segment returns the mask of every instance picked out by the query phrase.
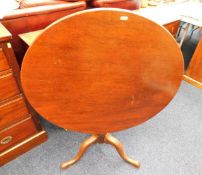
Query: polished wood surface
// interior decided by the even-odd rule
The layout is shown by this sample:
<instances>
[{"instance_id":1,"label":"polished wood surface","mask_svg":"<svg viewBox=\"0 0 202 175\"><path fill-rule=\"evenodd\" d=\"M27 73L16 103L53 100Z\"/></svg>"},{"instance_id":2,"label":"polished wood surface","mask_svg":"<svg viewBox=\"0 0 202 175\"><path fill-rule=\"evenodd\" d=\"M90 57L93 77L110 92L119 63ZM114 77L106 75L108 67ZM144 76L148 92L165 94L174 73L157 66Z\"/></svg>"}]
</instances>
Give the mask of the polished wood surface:
<instances>
[{"instance_id":1,"label":"polished wood surface","mask_svg":"<svg viewBox=\"0 0 202 175\"><path fill-rule=\"evenodd\" d=\"M0 96L0 104L1 102L1 101L11 97L14 96L18 95L20 92L16 83L16 81L11 70L9 71L4 71L0 73L0 87L1 91Z\"/></svg>"},{"instance_id":2,"label":"polished wood surface","mask_svg":"<svg viewBox=\"0 0 202 175\"><path fill-rule=\"evenodd\" d=\"M0 105L0 130L1 130L10 126L15 123L24 119L28 117L28 113L29 113L25 103L23 99L22 95L18 95L20 96L16 96L11 100L10 100L6 103L2 103L4 104Z\"/></svg>"},{"instance_id":3,"label":"polished wood surface","mask_svg":"<svg viewBox=\"0 0 202 175\"><path fill-rule=\"evenodd\" d=\"M0 42L3 42L11 40L12 36L10 32L0 23Z\"/></svg>"},{"instance_id":4,"label":"polished wood surface","mask_svg":"<svg viewBox=\"0 0 202 175\"><path fill-rule=\"evenodd\" d=\"M167 6L161 7L162 6L157 7L143 8L141 8L137 10L133 10L132 12L139 15L151 20L163 26L174 36L176 35L179 25L181 18L182 18L179 12L179 7L175 6L173 11L173 7L172 7L168 5ZM44 30L36 30L38 31L34 31L26 33L20 34L19 36L27 46L31 46L32 44L35 40L43 31Z\"/></svg>"},{"instance_id":5,"label":"polished wood surface","mask_svg":"<svg viewBox=\"0 0 202 175\"><path fill-rule=\"evenodd\" d=\"M39 30L31 32L20 34L19 36L26 45L28 47L32 45L32 44L37 38L44 30ZM162 26L164 27L175 37L177 33L180 22L180 20L178 20L174 19L177 21L172 21L168 23L163 24Z\"/></svg>"},{"instance_id":6,"label":"polished wood surface","mask_svg":"<svg viewBox=\"0 0 202 175\"><path fill-rule=\"evenodd\" d=\"M25 99L22 93L20 83L20 77L19 79L20 72L18 64L10 42L11 37L7 37L9 32L1 32L6 30L1 24L0 27L0 73L0 166L1 166L8 162L37 145L45 141L47 138L46 132L45 132L37 119Z\"/></svg>"},{"instance_id":7,"label":"polished wood surface","mask_svg":"<svg viewBox=\"0 0 202 175\"><path fill-rule=\"evenodd\" d=\"M183 56L174 38L161 26L147 19L124 10L112 9L95 9L74 14L60 20L55 23L43 32L27 51L22 66L21 80L24 92L29 101L39 114L51 122L63 128L82 132L99 134L122 130L142 123L150 118L159 112L169 103L176 93L181 83L183 71Z\"/></svg>"},{"instance_id":8,"label":"polished wood surface","mask_svg":"<svg viewBox=\"0 0 202 175\"><path fill-rule=\"evenodd\" d=\"M1 50L1 47L0 50L0 71L3 71L9 69L9 66L6 58L4 54Z\"/></svg>"},{"instance_id":9,"label":"polished wood surface","mask_svg":"<svg viewBox=\"0 0 202 175\"><path fill-rule=\"evenodd\" d=\"M5 164L14 159L20 155L39 145L39 143L42 143L47 140L47 135L46 131L42 130L22 141L12 147L9 148L2 152L0 152L0 166L1 166Z\"/></svg>"},{"instance_id":10,"label":"polished wood surface","mask_svg":"<svg viewBox=\"0 0 202 175\"><path fill-rule=\"evenodd\" d=\"M34 124L34 122L32 118L30 117L26 119L25 119L14 125L13 125L10 127L0 131L0 152L1 152L7 149L7 148L12 146L37 133L37 130ZM9 140L5 142L6 138L7 138L10 137L10 139Z\"/></svg>"},{"instance_id":11,"label":"polished wood surface","mask_svg":"<svg viewBox=\"0 0 202 175\"><path fill-rule=\"evenodd\" d=\"M200 39L196 49L192 57L186 72L186 75L195 81L191 81L190 79L186 80L197 87L202 88L202 37ZM190 81L188 81L188 80L190 80Z\"/></svg>"},{"instance_id":12,"label":"polished wood surface","mask_svg":"<svg viewBox=\"0 0 202 175\"><path fill-rule=\"evenodd\" d=\"M12 72L13 76L14 76L17 83L17 85L20 90L21 91L22 91L21 87L20 76L20 69L18 63L16 59L15 54L12 47L10 42L6 42L2 44L2 51L4 54L6 58L9 65L9 67Z\"/></svg>"}]
</instances>

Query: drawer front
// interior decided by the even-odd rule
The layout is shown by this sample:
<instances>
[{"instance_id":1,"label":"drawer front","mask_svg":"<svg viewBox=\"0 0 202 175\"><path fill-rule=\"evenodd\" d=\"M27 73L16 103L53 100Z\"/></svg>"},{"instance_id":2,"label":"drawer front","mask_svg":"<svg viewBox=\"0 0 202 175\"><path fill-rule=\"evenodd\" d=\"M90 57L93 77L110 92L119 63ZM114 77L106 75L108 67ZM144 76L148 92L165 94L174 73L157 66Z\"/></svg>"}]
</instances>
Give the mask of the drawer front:
<instances>
[{"instance_id":1,"label":"drawer front","mask_svg":"<svg viewBox=\"0 0 202 175\"><path fill-rule=\"evenodd\" d=\"M13 75L11 71L10 73L5 74L1 74L0 77L0 101L15 96L20 93L19 89L17 85Z\"/></svg>"},{"instance_id":2,"label":"drawer front","mask_svg":"<svg viewBox=\"0 0 202 175\"><path fill-rule=\"evenodd\" d=\"M6 58L3 52L3 51L0 50L0 71L6 70L9 69L9 66Z\"/></svg>"},{"instance_id":3,"label":"drawer front","mask_svg":"<svg viewBox=\"0 0 202 175\"><path fill-rule=\"evenodd\" d=\"M4 129L4 128L16 123L17 122L24 119L28 117L28 111L26 107L25 103L22 96L20 96L15 99L4 104L0 105L0 130Z\"/></svg>"},{"instance_id":4,"label":"drawer front","mask_svg":"<svg viewBox=\"0 0 202 175\"><path fill-rule=\"evenodd\" d=\"M30 118L24 120L23 121L18 123L19 124L14 125L7 129L0 131L0 152L4 151L9 148L21 142L25 139L37 133L37 130L35 125L32 119Z\"/></svg>"},{"instance_id":5,"label":"drawer front","mask_svg":"<svg viewBox=\"0 0 202 175\"><path fill-rule=\"evenodd\" d=\"M165 25L164 27L174 36L175 36L178 30L178 29L180 22L181 21L176 21Z\"/></svg>"}]
</instances>

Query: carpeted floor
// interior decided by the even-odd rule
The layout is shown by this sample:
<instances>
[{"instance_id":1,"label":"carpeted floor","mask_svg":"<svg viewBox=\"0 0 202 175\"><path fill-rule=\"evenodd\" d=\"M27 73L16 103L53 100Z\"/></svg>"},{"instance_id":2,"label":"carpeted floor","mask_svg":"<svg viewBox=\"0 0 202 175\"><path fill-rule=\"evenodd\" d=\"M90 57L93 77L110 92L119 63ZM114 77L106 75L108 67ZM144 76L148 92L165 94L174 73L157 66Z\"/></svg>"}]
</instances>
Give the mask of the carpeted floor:
<instances>
[{"instance_id":1,"label":"carpeted floor","mask_svg":"<svg viewBox=\"0 0 202 175\"><path fill-rule=\"evenodd\" d=\"M61 162L72 158L78 150L80 142L88 136L80 133L65 131L50 124L44 121L49 137L48 141L0 168L0 174L3 175L201 175L202 173L202 91L184 82L183 82L176 96L168 106L156 116L142 125L120 132L112 134L117 137L123 144L125 151L129 156L138 160L141 162L141 169L136 169L122 160L112 146L103 144L101 145L98 144L91 147L80 161L75 165L66 170L62 171L58 168Z\"/></svg>"},{"instance_id":2,"label":"carpeted floor","mask_svg":"<svg viewBox=\"0 0 202 175\"><path fill-rule=\"evenodd\" d=\"M142 125L120 132L112 134L115 136L123 143L124 149L129 156L140 161L141 165L140 169L136 169L122 160L112 146L103 144L101 145L98 144L91 147L80 161L75 165L66 170L62 171L59 168L59 164L64 161L72 158L78 150L80 142L89 136L87 135L68 131L58 128L43 120L45 126L49 136L49 140L43 144L35 148L0 168L0 175L202 175L202 91L184 82L183 82L176 96L170 104L156 116ZM184 48L186 52L186 45Z\"/></svg>"}]
</instances>

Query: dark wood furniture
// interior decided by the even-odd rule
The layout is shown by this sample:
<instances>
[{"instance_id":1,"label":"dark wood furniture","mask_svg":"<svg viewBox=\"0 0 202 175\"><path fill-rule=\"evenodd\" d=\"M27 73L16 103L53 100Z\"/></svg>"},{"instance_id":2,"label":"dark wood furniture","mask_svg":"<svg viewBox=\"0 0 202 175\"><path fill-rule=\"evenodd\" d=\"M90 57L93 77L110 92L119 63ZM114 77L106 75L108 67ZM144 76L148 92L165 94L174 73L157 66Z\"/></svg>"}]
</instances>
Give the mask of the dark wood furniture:
<instances>
[{"instance_id":1,"label":"dark wood furniture","mask_svg":"<svg viewBox=\"0 0 202 175\"><path fill-rule=\"evenodd\" d=\"M142 3L138 0L108 0L104 1L96 0L87 0L89 1L83 0L17 0L19 3L19 9L12 10L4 15L0 20L0 21L12 34L13 38L12 42L12 46L20 66L25 52L25 48L23 48L18 35L20 34L43 29L53 22L67 15L80 11L90 8L99 7L112 7L128 9L134 10L139 8Z\"/></svg>"},{"instance_id":2,"label":"dark wood furniture","mask_svg":"<svg viewBox=\"0 0 202 175\"><path fill-rule=\"evenodd\" d=\"M187 22L187 26L186 26L184 34L179 44L180 48L188 31L189 27L192 24L201 27L201 21L191 17L184 17L188 15L183 16L183 17L179 15L180 13L183 15L184 11L181 11L185 3L181 3L183 4L179 5L168 6L164 6L140 9L134 12L138 14L154 21L161 25L162 25L175 37L178 30L179 25L180 21L182 21ZM190 64L188 68L183 77L183 81L184 80L193 85L199 88L202 88L202 72L201 70L202 58L201 54L202 50L202 41L200 41L194 54L192 58L191 59Z\"/></svg>"},{"instance_id":3,"label":"dark wood furniture","mask_svg":"<svg viewBox=\"0 0 202 175\"><path fill-rule=\"evenodd\" d=\"M148 14L147 9L141 9L132 11L136 14L140 15L156 22L166 28L175 39L177 33L180 22L180 16L178 15L175 16L171 15L171 12L167 13L167 17L162 19L161 14L157 16L155 10L158 12L159 11L155 9L157 8L153 8L150 10L149 8L149 12ZM20 34L19 36L25 45L26 49L30 46L33 42L43 31L43 28L42 30L38 30L30 32ZM163 13L162 11L161 13Z\"/></svg>"},{"instance_id":4,"label":"dark wood furniture","mask_svg":"<svg viewBox=\"0 0 202 175\"><path fill-rule=\"evenodd\" d=\"M12 49L10 42L12 38L11 34L7 31L0 22L0 41L1 45L0 52L0 166L1 166L37 145L45 141L47 138L46 132L45 132L40 124L33 115L34 114L30 109L25 99L24 98L21 90L19 76L20 78L19 68Z\"/></svg>"},{"instance_id":5,"label":"dark wood furniture","mask_svg":"<svg viewBox=\"0 0 202 175\"><path fill-rule=\"evenodd\" d=\"M34 41L43 31L44 30L38 30L36 31L31 32L20 34L19 36L22 40L25 45L26 48L28 48ZM170 32L173 37L175 37L176 36L180 21L178 20L176 21L171 22L164 24L163 23L163 27L164 27Z\"/></svg>"},{"instance_id":6,"label":"dark wood furniture","mask_svg":"<svg viewBox=\"0 0 202 175\"><path fill-rule=\"evenodd\" d=\"M181 83L183 72L183 57L179 47L171 35L159 25L147 19L128 11L113 9L99 9L85 11L69 16L58 21L53 25L46 29L35 41L28 50L23 61L21 77L22 81L22 85L26 96L34 108L45 118L51 122L65 129L83 132L92 134L91 137L81 144L80 152L71 160L62 164L60 168L65 168L73 164L78 161L89 146L94 143L108 143L113 145L124 160L136 167L141 166L138 162L127 157L123 150L120 142L108 133L123 130L127 128L135 126L146 121L162 110L171 100L175 95Z\"/></svg>"},{"instance_id":7,"label":"dark wood furniture","mask_svg":"<svg viewBox=\"0 0 202 175\"><path fill-rule=\"evenodd\" d=\"M23 57L25 52L25 48L22 47L22 44L18 36L20 34L29 32L42 29L58 19L67 15L70 14L86 9L86 4L85 0L79 1L75 0L74 2L62 1L51 1L42 0L38 1L34 0L21 0L19 1L20 5L19 9L12 10L8 13L2 18L1 17L0 21L9 31L12 35L13 38L11 42L12 46L13 49L18 61L19 65L21 65L22 59Z\"/></svg>"}]
</instances>

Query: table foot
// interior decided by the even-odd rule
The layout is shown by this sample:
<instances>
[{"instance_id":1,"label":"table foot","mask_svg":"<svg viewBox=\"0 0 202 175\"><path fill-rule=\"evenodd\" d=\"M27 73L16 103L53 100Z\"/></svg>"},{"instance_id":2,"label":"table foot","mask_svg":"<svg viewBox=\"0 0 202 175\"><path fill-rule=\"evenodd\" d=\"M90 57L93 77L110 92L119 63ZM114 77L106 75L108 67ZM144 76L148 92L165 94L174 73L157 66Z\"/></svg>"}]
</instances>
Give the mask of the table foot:
<instances>
[{"instance_id":1,"label":"table foot","mask_svg":"<svg viewBox=\"0 0 202 175\"><path fill-rule=\"evenodd\" d=\"M122 159L123 157L123 160L137 168L141 167L140 166L140 163L139 162L128 157L125 153L122 146L121 142L117 139L111 135L110 134L106 134L105 137L105 142L110 144L114 146L119 154Z\"/></svg>"},{"instance_id":2,"label":"table foot","mask_svg":"<svg viewBox=\"0 0 202 175\"><path fill-rule=\"evenodd\" d=\"M128 157L123 150L123 148L121 142L114 137L108 133L107 134L101 135L92 135L92 136L81 143L79 151L76 156L72 159L68 161L61 164L61 169L65 169L74 164L81 159L81 158L87 150L92 144L99 143L105 143L110 144L115 147L121 158L122 156L123 160L137 168L141 167L139 162Z\"/></svg>"},{"instance_id":3,"label":"table foot","mask_svg":"<svg viewBox=\"0 0 202 175\"><path fill-rule=\"evenodd\" d=\"M72 165L76 163L76 162L80 160L83 155L90 146L98 141L99 137L99 135L92 135L92 136L81 143L79 151L75 157L69 161L65 162L60 165L60 168L63 169L67 168Z\"/></svg>"}]
</instances>

